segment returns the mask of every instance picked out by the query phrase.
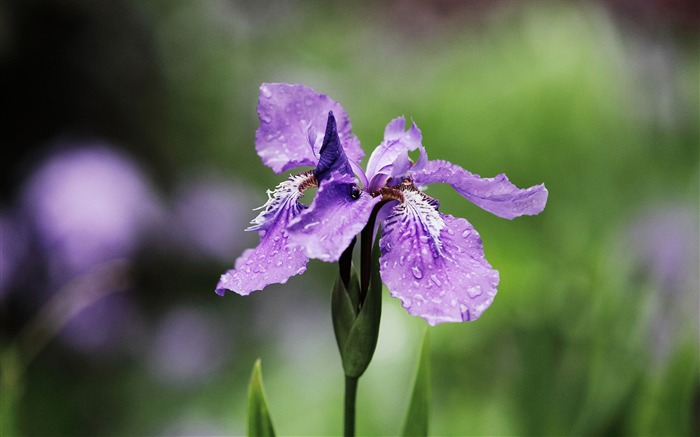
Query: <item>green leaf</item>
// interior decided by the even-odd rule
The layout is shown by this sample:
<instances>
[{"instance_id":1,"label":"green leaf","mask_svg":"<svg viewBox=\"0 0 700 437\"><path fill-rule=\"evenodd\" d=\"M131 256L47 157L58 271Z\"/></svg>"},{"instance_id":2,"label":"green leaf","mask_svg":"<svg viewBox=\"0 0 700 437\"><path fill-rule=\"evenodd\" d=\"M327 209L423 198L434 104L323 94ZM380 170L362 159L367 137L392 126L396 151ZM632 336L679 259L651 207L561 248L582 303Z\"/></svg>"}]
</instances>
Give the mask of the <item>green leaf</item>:
<instances>
[{"instance_id":1,"label":"green leaf","mask_svg":"<svg viewBox=\"0 0 700 437\"><path fill-rule=\"evenodd\" d=\"M261 361L259 358L254 365L250 381L248 395L248 424L247 428L249 437L266 436L275 436L274 430L267 405L267 402L264 390L261 367Z\"/></svg>"},{"instance_id":2,"label":"green leaf","mask_svg":"<svg viewBox=\"0 0 700 437\"><path fill-rule=\"evenodd\" d=\"M430 396L429 348L429 343L428 330L426 329L423 339L418 366L415 376L412 395L401 432L401 436L427 436L429 424Z\"/></svg>"},{"instance_id":3,"label":"green leaf","mask_svg":"<svg viewBox=\"0 0 700 437\"><path fill-rule=\"evenodd\" d=\"M332 319L337 343L342 357L348 335L357 316L357 303L359 299L359 280L355 269L351 267L350 290L347 290L339 274L336 280L332 292L331 299Z\"/></svg>"},{"instance_id":4,"label":"green leaf","mask_svg":"<svg viewBox=\"0 0 700 437\"><path fill-rule=\"evenodd\" d=\"M372 272L368 291L363 305L353 323L342 350L343 365L346 376L358 378L362 375L370 363L377 344L381 315L382 293L382 284L379 272L379 251L377 242L372 252Z\"/></svg>"}]
</instances>

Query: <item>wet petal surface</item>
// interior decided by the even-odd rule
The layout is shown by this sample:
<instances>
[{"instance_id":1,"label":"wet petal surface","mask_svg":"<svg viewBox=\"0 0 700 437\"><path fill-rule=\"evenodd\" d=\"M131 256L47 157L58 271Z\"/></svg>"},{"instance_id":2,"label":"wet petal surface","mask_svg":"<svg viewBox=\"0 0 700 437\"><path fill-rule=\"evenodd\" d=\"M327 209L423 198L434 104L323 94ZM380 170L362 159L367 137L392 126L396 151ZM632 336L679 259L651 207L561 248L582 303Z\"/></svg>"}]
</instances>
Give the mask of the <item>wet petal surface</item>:
<instances>
[{"instance_id":1,"label":"wet petal surface","mask_svg":"<svg viewBox=\"0 0 700 437\"><path fill-rule=\"evenodd\" d=\"M263 289L267 285L275 283L284 283L292 276L301 274L305 271L308 260L299 247L289 244L290 237L287 228L290 222L300 215L306 207L297 200L301 197L299 186L309 179L309 174L300 174L292 177L288 180L278 185L275 190L268 191L269 200L263 206L264 210L251 222L252 226L246 230L259 231L262 239L256 248L246 250L237 260L234 269L229 270L222 275L216 289L217 294L223 295L227 289L242 295L247 295L254 291Z\"/></svg>"},{"instance_id":2,"label":"wet petal surface","mask_svg":"<svg viewBox=\"0 0 700 437\"><path fill-rule=\"evenodd\" d=\"M398 298L410 314L424 318L431 325L447 322L471 321L477 319L492 302L497 290L499 275L484 258L483 248L479 235L470 223L463 219L439 213L417 192L405 192L406 201L395 208L394 213L385 220L383 234L380 241L380 273L392 296Z\"/></svg>"},{"instance_id":3,"label":"wet petal surface","mask_svg":"<svg viewBox=\"0 0 700 437\"><path fill-rule=\"evenodd\" d=\"M354 176L332 173L329 179L322 182L312 204L291 224L289 231L292 236L292 243L301 246L306 256L328 262L336 262L355 236L361 232L368 220L373 208L382 198L373 197L366 192L357 189Z\"/></svg>"},{"instance_id":4,"label":"wet petal surface","mask_svg":"<svg viewBox=\"0 0 700 437\"><path fill-rule=\"evenodd\" d=\"M446 183L450 185L461 195L485 210L503 218L511 219L523 215L536 215L543 211L549 194L543 184L524 189L520 189L511 183L504 173L492 178L483 178L464 169L457 165L442 160L428 161L423 169L411 174L416 185L422 186L434 183Z\"/></svg>"},{"instance_id":5,"label":"wet petal surface","mask_svg":"<svg viewBox=\"0 0 700 437\"><path fill-rule=\"evenodd\" d=\"M323 141L329 110L334 112L337 123L338 135L348 157L356 161L360 160L364 154L356 137L351 134L351 125L348 117L342 106L327 96L305 86L280 83L264 83L260 89L258 112L261 123L256 132L256 150L264 163L278 173L299 166L315 166L318 161L318 155Z\"/></svg>"}]
</instances>

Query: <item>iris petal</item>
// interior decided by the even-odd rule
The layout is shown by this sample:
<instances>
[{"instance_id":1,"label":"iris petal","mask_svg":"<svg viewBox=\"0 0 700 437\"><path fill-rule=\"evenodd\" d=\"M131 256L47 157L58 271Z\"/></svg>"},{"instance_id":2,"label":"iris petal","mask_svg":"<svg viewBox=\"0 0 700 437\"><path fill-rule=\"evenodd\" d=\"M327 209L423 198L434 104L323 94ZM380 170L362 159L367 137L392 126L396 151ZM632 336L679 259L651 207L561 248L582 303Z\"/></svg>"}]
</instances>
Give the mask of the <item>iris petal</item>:
<instances>
[{"instance_id":1,"label":"iris petal","mask_svg":"<svg viewBox=\"0 0 700 437\"><path fill-rule=\"evenodd\" d=\"M407 132L405 129L405 119L401 116L388 123L385 129L384 138L382 142L373 152L370 156L367 166L367 177L378 181L382 178L376 177L380 174L395 176L393 169L396 163L408 163L408 151L413 151L420 146L422 138L421 132L414 122ZM382 185L381 182L371 183L372 189L376 190Z\"/></svg>"},{"instance_id":2,"label":"iris petal","mask_svg":"<svg viewBox=\"0 0 700 437\"><path fill-rule=\"evenodd\" d=\"M380 273L392 296L398 298L410 314L424 318L431 325L447 322L458 322L476 320L492 302L497 290L499 275L485 259L479 234L467 220L439 213L419 192L409 191L404 193L406 200L394 209L394 213L385 220L380 245L382 255L380 259Z\"/></svg>"},{"instance_id":3,"label":"iris petal","mask_svg":"<svg viewBox=\"0 0 700 437\"><path fill-rule=\"evenodd\" d=\"M315 198L311 204L289 227L292 243L301 246L306 256L328 262L337 261L356 235L360 233L367 223L373 208L382 198L373 196L356 188L355 179L350 175L343 175L333 172L328 179L322 181Z\"/></svg>"},{"instance_id":4,"label":"iris petal","mask_svg":"<svg viewBox=\"0 0 700 437\"><path fill-rule=\"evenodd\" d=\"M311 177L307 174L293 176L288 180L278 185L274 191L268 191L269 200L263 206L264 210L251 222L252 226L246 230L259 231L261 235L261 240L257 247L245 251L236 261L234 269L230 269L222 275L216 289L217 294L223 295L227 289L242 295L247 295L254 291L263 289L267 285L275 283L285 283L292 276L301 274L305 271L308 260L300 247L289 244L290 235L287 229L289 223L299 216L306 207L297 200L302 196L299 186Z\"/></svg>"},{"instance_id":5,"label":"iris petal","mask_svg":"<svg viewBox=\"0 0 700 437\"><path fill-rule=\"evenodd\" d=\"M478 175L471 173L457 165L442 160L428 161L423 168L412 173L412 177L416 185L421 186L436 183L446 183L450 185L461 195L485 210L503 218L511 219L523 215L536 215L543 211L549 193L543 184L521 189L512 184L504 173L492 178L482 178Z\"/></svg>"},{"instance_id":6,"label":"iris petal","mask_svg":"<svg viewBox=\"0 0 700 437\"><path fill-rule=\"evenodd\" d=\"M342 106L327 96L319 93L306 86L281 83L264 83L260 88L259 102L257 110L261 123L256 132L256 149L263 162L277 173L299 166L315 166L319 160L317 155L322 144L329 111L333 111L337 121L338 134L348 157L356 161L360 160L364 155L357 138L351 134L351 125L348 117Z\"/></svg>"}]
</instances>

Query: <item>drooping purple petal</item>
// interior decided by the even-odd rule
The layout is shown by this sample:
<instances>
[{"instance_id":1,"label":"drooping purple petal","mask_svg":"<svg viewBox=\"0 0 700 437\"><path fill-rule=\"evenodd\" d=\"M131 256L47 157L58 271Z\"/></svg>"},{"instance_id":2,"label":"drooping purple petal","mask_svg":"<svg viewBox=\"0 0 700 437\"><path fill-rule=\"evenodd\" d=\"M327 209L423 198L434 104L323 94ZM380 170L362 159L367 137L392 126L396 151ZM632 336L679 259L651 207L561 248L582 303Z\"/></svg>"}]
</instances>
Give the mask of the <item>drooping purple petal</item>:
<instances>
[{"instance_id":1,"label":"drooping purple petal","mask_svg":"<svg viewBox=\"0 0 700 437\"><path fill-rule=\"evenodd\" d=\"M278 185L275 190L268 191L269 200L263 206L264 210L252 221L252 226L246 230L261 232L261 240L257 247L247 250L236 260L235 267L222 275L216 289L217 294L223 295L226 290L230 290L242 295L247 295L254 291L263 289L267 285L275 283L284 283L292 276L305 272L308 259L303 253L300 247L289 244L290 237L287 228L290 222L300 215L305 208L298 200L301 195L300 186L306 182L311 175L301 174L292 177L288 180Z\"/></svg>"},{"instance_id":2,"label":"drooping purple petal","mask_svg":"<svg viewBox=\"0 0 700 437\"><path fill-rule=\"evenodd\" d=\"M544 208L549 194L543 183L526 189L520 189L511 183L504 173L492 178L483 178L464 169L457 165L442 160L428 161L424 168L413 172L412 176L416 185L422 186L434 183L446 183L450 185L461 195L485 210L503 218L511 219L523 215L535 215L540 213Z\"/></svg>"},{"instance_id":3,"label":"drooping purple petal","mask_svg":"<svg viewBox=\"0 0 700 437\"><path fill-rule=\"evenodd\" d=\"M360 233L366 224L373 208L382 198L372 197L369 193L357 189L354 177L333 172L330 177L322 182L312 203L290 226L291 242L302 247L306 256L328 262L337 261L356 235Z\"/></svg>"},{"instance_id":4,"label":"drooping purple petal","mask_svg":"<svg viewBox=\"0 0 700 437\"><path fill-rule=\"evenodd\" d=\"M336 117L338 134L348 157L356 161L360 160L364 155L358 140L351 132L351 125L348 117L342 106L323 94L318 93L312 89L302 85L293 85L282 83L263 83L260 89L258 112L261 123L256 132L256 149L264 164L270 167L277 173L299 166L315 166L318 161L318 154L323 141L329 111L333 111Z\"/></svg>"},{"instance_id":5,"label":"drooping purple petal","mask_svg":"<svg viewBox=\"0 0 700 437\"><path fill-rule=\"evenodd\" d=\"M388 123L385 129L384 139L380 145L374 150L369 159L367 166L367 177L371 180L370 185L371 189L375 190L383 185L388 176L395 175L394 166L398 163L403 163L404 171L408 169L405 164L408 164L408 152L414 150L420 146L422 138L421 132L414 122L408 131L405 130L405 120L402 116Z\"/></svg>"},{"instance_id":6,"label":"drooping purple petal","mask_svg":"<svg viewBox=\"0 0 700 437\"><path fill-rule=\"evenodd\" d=\"M396 207L393 214L385 220L380 245L382 255L380 259L380 273L392 296L398 298L410 314L422 317L431 325L447 322L471 321L477 319L492 302L497 290L499 279L498 271L493 269L484 257L480 236L468 221L439 213L416 191L404 191L405 201Z\"/></svg>"},{"instance_id":7,"label":"drooping purple petal","mask_svg":"<svg viewBox=\"0 0 700 437\"><path fill-rule=\"evenodd\" d=\"M318 181L321 181L329 176L331 172L337 172L344 175L352 176L353 172L347 157L340 142L337 130L335 118L331 110L329 113L323 143L319 153L319 161L314 172L314 175Z\"/></svg>"}]
</instances>

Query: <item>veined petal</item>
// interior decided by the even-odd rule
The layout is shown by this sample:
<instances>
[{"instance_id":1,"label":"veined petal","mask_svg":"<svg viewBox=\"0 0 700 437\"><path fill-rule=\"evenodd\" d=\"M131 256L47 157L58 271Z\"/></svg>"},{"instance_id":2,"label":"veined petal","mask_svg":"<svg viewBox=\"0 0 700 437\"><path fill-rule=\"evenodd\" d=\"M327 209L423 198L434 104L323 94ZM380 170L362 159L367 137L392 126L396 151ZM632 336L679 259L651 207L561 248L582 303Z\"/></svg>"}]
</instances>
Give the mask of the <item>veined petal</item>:
<instances>
[{"instance_id":1,"label":"veined petal","mask_svg":"<svg viewBox=\"0 0 700 437\"><path fill-rule=\"evenodd\" d=\"M234 269L229 270L222 275L216 289L217 294L223 295L226 289L242 295L248 295L253 291L262 289L269 284L286 282L290 277L305 272L308 259L299 247L289 244L290 237L287 228L290 222L300 215L306 207L297 200L302 196L301 187L314 177L308 173L293 176L278 185L275 190L268 190L268 201L262 206L264 210L251 222L252 226L246 230L260 231L261 240L257 247L245 251L236 261Z\"/></svg>"},{"instance_id":2,"label":"veined petal","mask_svg":"<svg viewBox=\"0 0 700 437\"><path fill-rule=\"evenodd\" d=\"M404 191L405 201L396 207L393 214L385 220L380 245L382 255L380 259L380 273L392 296L398 298L410 314L422 317L431 325L447 322L471 321L477 319L492 302L497 290L499 279L498 271L493 269L484 257L480 236L468 221L439 213L418 191Z\"/></svg>"},{"instance_id":3,"label":"veined petal","mask_svg":"<svg viewBox=\"0 0 700 437\"><path fill-rule=\"evenodd\" d=\"M348 117L342 106L327 96L302 85L293 85L282 83L264 83L260 88L258 107L258 113L261 123L256 132L256 149L264 164L270 167L277 173L299 166L315 166L318 161L318 153L322 144L329 111L333 111L336 117L338 134L348 157L358 162L364 154L356 137L351 134L351 125Z\"/></svg>"},{"instance_id":4,"label":"veined petal","mask_svg":"<svg viewBox=\"0 0 700 437\"><path fill-rule=\"evenodd\" d=\"M399 157L406 155L403 161L399 160L400 163L408 163L407 151L412 151L419 147L422 139L422 134L414 122L408 131L405 130L405 121L404 117L399 117L388 123L385 129L384 139L380 145L374 150L369 159L367 166L367 176L370 180L379 174L392 175L394 165Z\"/></svg>"},{"instance_id":5,"label":"veined petal","mask_svg":"<svg viewBox=\"0 0 700 437\"><path fill-rule=\"evenodd\" d=\"M366 192L357 189L354 177L333 172L328 179L323 180L312 203L289 227L292 243L302 247L306 256L328 262L337 261L356 235L362 231L368 220L374 206L381 201L381 197L373 197Z\"/></svg>"},{"instance_id":6,"label":"veined petal","mask_svg":"<svg viewBox=\"0 0 700 437\"><path fill-rule=\"evenodd\" d=\"M251 225L245 231L266 231L275 223L279 214L285 210L289 210L295 216L299 214L306 206L300 203L298 199L303 196L302 190L302 186L313 181L313 176L308 172L290 176L290 178L277 185L274 190L267 190L268 199L265 204L255 210L263 210L258 216L251 221Z\"/></svg>"},{"instance_id":7,"label":"veined petal","mask_svg":"<svg viewBox=\"0 0 700 437\"><path fill-rule=\"evenodd\" d=\"M421 186L433 183L446 183L450 185L461 195L482 208L500 217L510 219L523 215L535 215L540 213L544 208L549 194L543 183L526 189L521 189L512 184L504 173L492 178L482 178L478 175L471 173L457 165L442 160L428 161L421 170L412 172L412 178L416 185Z\"/></svg>"}]
</instances>

